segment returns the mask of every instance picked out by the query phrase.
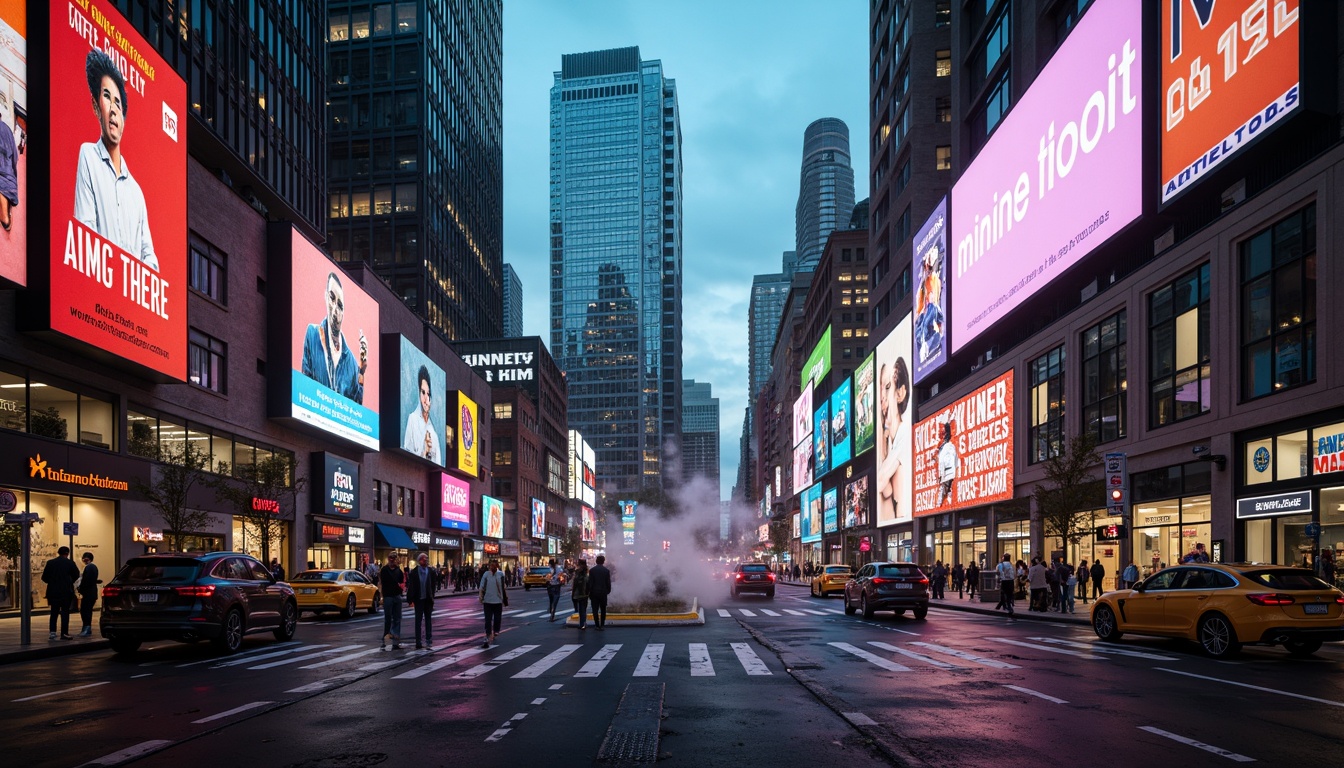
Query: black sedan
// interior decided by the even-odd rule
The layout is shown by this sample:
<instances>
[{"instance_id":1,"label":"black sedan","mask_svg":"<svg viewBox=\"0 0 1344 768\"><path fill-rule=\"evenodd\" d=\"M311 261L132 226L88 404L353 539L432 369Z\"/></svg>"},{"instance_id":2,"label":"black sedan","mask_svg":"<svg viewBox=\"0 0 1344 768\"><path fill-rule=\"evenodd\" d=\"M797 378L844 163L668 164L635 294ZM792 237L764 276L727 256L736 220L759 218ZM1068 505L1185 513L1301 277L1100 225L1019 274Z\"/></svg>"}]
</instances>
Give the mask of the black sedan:
<instances>
[{"instance_id":1,"label":"black sedan","mask_svg":"<svg viewBox=\"0 0 1344 768\"><path fill-rule=\"evenodd\" d=\"M243 553L216 552L192 554L155 554L131 558L102 591L101 635L109 640L114 651L123 655L135 652L144 640L171 639L186 642L209 639L225 654L238 650L245 634L270 630L279 641L288 641L295 633L299 614L294 592L288 583L279 582L261 562Z\"/></svg>"},{"instance_id":2,"label":"black sedan","mask_svg":"<svg viewBox=\"0 0 1344 768\"><path fill-rule=\"evenodd\" d=\"M926 617L929 603L929 580L916 564L910 563L877 562L864 565L844 587L844 607L846 613L852 615L858 610L868 619L878 610L892 610L899 617L908 609L912 610L915 618L921 620Z\"/></svg>"},{"instance_id":3,"label":"black sedan","mask_svg":"<svg viewBox=\"0 0 1344 768\"><path fill-rule=\"evenodd\" d=\"M735 598L740 594L746 592L754 592L763 594L772 599L775 595L776 579L775 575L766 564L750 562L738 564L728 576L730 598Z\"/></svg>"}]
</instances>

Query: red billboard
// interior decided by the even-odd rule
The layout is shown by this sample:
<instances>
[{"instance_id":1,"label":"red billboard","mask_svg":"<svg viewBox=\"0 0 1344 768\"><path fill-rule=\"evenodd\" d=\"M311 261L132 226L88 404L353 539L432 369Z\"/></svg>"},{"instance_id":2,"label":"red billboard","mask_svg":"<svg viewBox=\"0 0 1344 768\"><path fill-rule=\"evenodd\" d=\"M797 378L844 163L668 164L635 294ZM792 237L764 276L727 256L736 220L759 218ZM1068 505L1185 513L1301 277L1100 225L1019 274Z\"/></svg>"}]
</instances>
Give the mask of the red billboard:
<instances>
[{"instance_id":1,"label":"red billboard","mask_svg":"<svg viewBox=\"0 0 1344 768\"><path fill-rule=\"evenodd\" d=\"M50 106L51 176L50 326L53 330L179 380L186 379L186 296L187 268L185 84L161 56L110 4L75 1L50 5Z\"/></svg>"},{"instance_id":2,"label":"red billboard","mask_svg":"<svg viewBox=\"0 0 1344 768\"><path fill-rule=\"evenodd\" d=\"M914 431L914 512L917 517L1011 499L1013 495L1013 374L1011 370L1001 376L917 424Z\"/></svg>"}]
</instances>

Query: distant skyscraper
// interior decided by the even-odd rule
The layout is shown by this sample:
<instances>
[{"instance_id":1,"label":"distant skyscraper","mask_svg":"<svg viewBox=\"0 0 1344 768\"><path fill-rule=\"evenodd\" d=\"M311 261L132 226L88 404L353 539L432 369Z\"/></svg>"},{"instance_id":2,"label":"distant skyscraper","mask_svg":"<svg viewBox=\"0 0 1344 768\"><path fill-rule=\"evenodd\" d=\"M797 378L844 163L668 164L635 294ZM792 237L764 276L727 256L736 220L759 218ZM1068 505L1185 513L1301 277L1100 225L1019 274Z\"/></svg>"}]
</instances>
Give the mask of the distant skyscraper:
<instances>
[{"instance_id":1,"label":"distant skyscraper","mask_svg":"<svg viewBox=\"0 0 1344 768\"><path fill-rule=\"evenodd\" d=\"M523 295L521 282L516 272L510 264L504 263L503 268L502 295L503 305L504 337L513 338L523 336Z\"/></svg>"},{"instance_id":2,"label":"distant skyscraper","mask_svg":"<svg viewBox=\"0 0 1344 768\"><path fill-rule=\"evenodd\" d=\"M809 125L805 131L799 195L796 207L796 248L798 259L797 272L813 271L822 254L828 236L835 228L845 228L855 205L854 177L851 163L848 126L838 118L822 118Z\"/></svg>"},{"instance_id":3,"label":"distant skyscraper","mask_svg":"<svg viewBox=\"0 0 1344 768\"><path fill-rule=\"evenodd\" d=\"M500 337L502 333L502 0L445 0L429 3L371 1L331 3L326 15L329 28L326 58L328 67L329 249L338 261L368 261L408 306L453 340Z\"/></svg>"},{"instance_id":4,"label":"distant skyscraper","mask_svg":"<svg viewBox=\"0 0 1344 768\"><path fill-rule=\"evenodd\" d=\"M783 273L754 275L749 307L748 329L749 335L749 408L761 386L770 378L771 360L781 312L789 291L796 259L796 252L788 251L783 254Z\"/></svg>"},{"instance_id":5,"label":"distant skyscraper","mask_svg":"<svg viewBox=\"0 0 1344 768\"><path fill-rule=\"evenodd\" d=\"M660 60L642 61L637 47L564 55L551 90L550 134L551 352L568 378L570 427L581 432L595 448L599 491L624 492L678 482L680 477L664 477L664 449L681 443L682 249L682 173L679 111L675 80L665 78Z\"/></svg>"},{"instance_id":6,"label":"distant skyscraper","mask_svg":"<svg viewBox=\"0 0 1344 768\"><path fill-rule=\"evenodd\" d=\"M682 466L685 479L702 476L710 480L717 495L720 479L719 427L720 423L719 400L712 395L711 384L686 379L683 384L682 434Z\"/></svg>"}]
</instances>

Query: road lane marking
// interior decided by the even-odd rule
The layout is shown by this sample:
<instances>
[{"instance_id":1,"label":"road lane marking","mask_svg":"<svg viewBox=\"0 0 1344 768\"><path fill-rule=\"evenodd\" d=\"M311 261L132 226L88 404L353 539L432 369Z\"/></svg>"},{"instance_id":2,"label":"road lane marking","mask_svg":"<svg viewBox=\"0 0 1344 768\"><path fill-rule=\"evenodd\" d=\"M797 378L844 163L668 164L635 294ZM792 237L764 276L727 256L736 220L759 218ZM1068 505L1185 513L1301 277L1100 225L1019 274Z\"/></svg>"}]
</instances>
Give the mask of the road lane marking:
<instances>
[{"instance_id":1,"label":"road lane marking","mask_svg":"<svg viewBox=\"0 0 1344 768\"><path fill-rule=\"evenodd\" d=\"M715 672L712 661L709 656L707 643L690 643L689 648L689 654L691 677L703 677L714 676Z\"/></svg>"},{"instance_id":2,"label":"road lane marking","mask_svg":"<svg viewBox=\"0 0 1344 768\"><path fill-rule=\"evenodd\" d=\"M260 701L247 704L213 715L193 721L192 724L203 724L224 718L253 709L273 704L275 702L267 701Z\"/></svg>"},{"instance_id":3,"label":"road lane marking","mask_svg":"<svg viewBox=\"0 0 1344 768\"><path fill-rule=\"evenodd\" d=\"M633 674L634 677L653 677L658 676L666 644L648 644Z\"/></svg>"},{"instance_id":4,"label":"road lane marking","mask_svg":"<svg viewBox=\"0 0 1344 768\"><path fill-rule=\"evenodd\" d=\"M791 609L782 609L784 612L794 616L803 616L807 615L802 612L802 611Z\"/></svg>"},{"instance_id":5,"label":"road lane marking","mask_svg":"<svg viewBox=\"0 0 1344 768\"><path fill-rule=\"evenodd\" d=\"M272 668L323 657L333 653L340 653L354 650L362 648L362 645L347 645L297 656L282 659L254 666L247 667L250 670L260 670Z\"/></svg>"},{"instance_id":6,"label":"road lane marking","mask_svg":"<svg viewBox=\"0 0 1344 768\"><path fill-rule=\"evenodd\" d=\"M869 641L869 645L905 656L931 665L940 668L956 668L959 666L953 664L937 660L927 656L920 654L882 642L874 641Z\"/></svg>"},{"instance_id":7,"label":"road lane marking","mask_svg":"<svg viewBox=\"0 0 1344 768\"><path fill-rule=\"evenodd\" d=\"M153 676L154 673L144 673L137 675L131 676L130 680L131 679L137 679L150 676Z\"/></svg>"},{"instance_id":8,"label":"road lane marking","mask_svg":"<svg viewBox=\"0 0 1344 768\"><path fill-rule=\"evenodd\" d=\"M237 658L214 664L211 669L222 668L241 665L284 656L301 650L308 651L329 647L329 644L315 644L317 645L297 646L286 649L244 658Z\"/></svg>"},{"instance_id":9,"label":"road lane marking","mask_svg":"<svg viewBox=\"0 0 1344 768\"><path fill-rule=\"evenodd\" d=\"M1059 648L1053 648L1034 643L1023 642L1007 638L985 638L992 641L1009 644L1030 649L1072 656L1085 659L1094 660L1106 660L1107 657Z\"/></svg>"},{"instance_id":10,"label":"road lane marking","mask_svg":"<svg viewBox=\"0 0 1344 768\"><path fill-rule=\"evenodd\" d=\"M548 690L554 691L559 690L563 688L563 684L556 683L550 686Z\"/></svg>"},{"instance_id":11,"label":"road lane marking","mask_svg":"<svg viewBox=\"0 0 1344 768\"><path fill-rule=\"evenodd\" d=\"M808 608L802 609L807 613L819 616L824 616L828 615L825 612Z\"/></svg>"},{"instance_id":12,"label":"road lane marking","mask_svg":"<svg viewBox=\"0 0 1344 768\"><path fill-rule=\"evenodd\" d=\"M376 654L381 652L381 648L371 648L371 649L360 651L356 653L348 654L312 664L304 665L297 668L299 669L314 669L337 664L363 657L367 655Z\"/></svg>"},{"instance_id":13,"label":"road lane marking","mask_svg":"<svg viewBox=\"0 0 1344 768\"><path fill-rule=\"evenodd\" d=\"M1066 700L1060 699L1037 691L1014 685L1004 685L1004 687L1029 695L1036 697L1058 704L1068 704Z\"/></svg>"},{"instance_id":14,"label":"road lane marking","mask_svg":"<svg viewBox=\"0 0 1344 768\"><path fill-rule=\"evenodd\" d=\"M1178 659L1174 657L1165 656L1134 650L1109 646L1098 643L1071 641L1059 638L1039 637L1032 637L1028 640L1050 643L1084 649L1096 653L1103 653L1150 660L1177 661Z\"/></svg>"},{"instance_id":15,"label":"road lane marking","mask_svg":"<svg viewBox=\"0 0 1344 768\"><path fill-rule=\"evenodd\" d=\"M470 679L478 677L494 669L539 647L538 645L523 645L463 672L454 677L458 679Z\"/></svg>"},{"instance_id":16,"label":"road lane marking","mask_svg":"<svg viewBox=\"0 0 1344 768\"><path fill-rule=\"evenodd\" d=\"M104 681L100 682L65 688L59 690L27 697L12 700L12 703L23 702L34 700L78 690L91 688L108 684L112 681Z\"/></svg>"},{"instance_id":17,"label":"road lane marking","mask_svg":"<svg viewBox=\"0 0 1344 768\"><path fill-rule=\"evenodd\" d=\"M363 676L361 673L349 673L318 681L286 691L286 693L314 693L336 685L349 680L357 679Z\"/></svg>"},{"instance_id":18,"label":"road lane marking","mask_svg":"<svg viewBox=\"0 0 1344 768\"><path fill-rule=\"evenodd\" d=\"M446 657L395 676L391 679L416 679L475 655L482 653L487 649L481 648L468 648Z\"/></svg>"},{"instance_id":19,"label":"road lane marking","mask_svg":"<svg viewBox=\"0 0 1344 768\"><path fill-rule=\"evenodd\" d=\"M740 613L746 616L751 617L755 617L756 615L754 612L748 609L739 609Z\"/></svg>"},{"instance_id":20,"label":"road lane marking","mask_svg":"<svg viewBox=\"0 0 1344 768\"><path fill-rule=\"evenodd\" d=\"M234 659L239 661L250 660L263 653L272 653L281 648L289 648L293 650L298 647L303 647L303 644L296 641L293 641L284 643L272 645L265 648L240 654ZM179 668L194 666L202 664L218 664L220 660L216 657L175 665ZM147 666L145 663L139 666Z\"/></svg>"},{"instance_id":21,"label":"road lane marking","mask_svg":"<svg viewBox=\"0 0 1344 768\"><path fill-rule=\"evenodd\" d=\"M911 644L956 657L994 668L1005 669L1016 669L1020 666L976 655L971 653L940 645L926 642L912 642Z\"/></svg>"},{"instance_id":22,"label":"road lane marking","mask_svg":"<svg viewBox=\"0 0 1344 768\"><path fill-rule=\"evenodd\" d=\"M546 612L548 611L540 610L535 610L516 614L516 618L521 618L528 617Z\"/></svg>"},{"instance_id":23,"label":"road lane marking","mask_svg":"<svg viewBox=\"0 0 1344 768\"><path fill-rule=\"evenodd\" d=\"M845 615L843 610L839 609L826 609L826 612L831 614L838 615Z\"/></svg>"},{"instance_id":24,"label":"road lane marking","mask_svg":"<svg viewBox=\"0 0 1344 768\"><path fill-rule=\"evenodd\" d=\"M842 713L842 716L852 723L856 725L870 726L877 725L877 722L863 713L853 712L855 713Z\"/></svg>"},{"instance_id":25,"label":"road lane marking","mask_svg":"<svg viewBox=\"0 0 1344 768\"><path fill-rule=\"evenodd\" d=\"M747 674L750 676L773 675L761 658L745 643L731 643L730 645Z\"/></svg>"},{"instance_id":26,"label":"road lane marking","mask_svg":"<svg viewBox=\"0 0 1344 768\"><path fill-rule=\"evenodd\" d=\"M1226 684L1285 696L1324 704L1336 707L1344 708L1344 702L1318 698L1264 687L1181 671L1163 668L1153 668L1157 671L1162 671L1174 674L1222 683Z\"/></svg>"},{"instance_id":27,"label":"road lane marking","mask_svg":"<svg viewBox=\"0 0 1344 768\"><path fill-rule=\"evenodd\" d=\"M720 617L730 618L731 616L728 610L724 609L716 609Z\"/></svg>"},{"instance_id":28,"label":"road lane marking","mask_svg":"<svg viewBox=\"0 0 1344 768\"><path fill-rule=\"evenodd\" d=\"M778 617L782 615L781 614L771 610L767 609L760 609L762 613L768 616Z\"/></svg>"},{"instance_id":29,"label":"road lane marking","mask_svg":"<svg viewBox=\"0 0 1344 768\"><path fill-rule=\"evenodd\" d=\"M97 768L101 766L119 765L124 762L137 758L158 750L162 747L174 743L170 740L150 740L108 755L103 756L82 764L79 768Z\"/></svg>"},{"instance_id":30,"label":"road lane marking","mask_svg":"<svg viewBox=\"0 0 1344 768\"><path fill-rule=\"evenodd\" d=\"M573 676L578 678L598 677L621 648L622 644L609 644L604 646Z\"/></svg>"},{"instance_id":31,"label":"road lane marking","mask_svg":"<svg viewBox=\"0 0 1344 768\"><path fill-rule=\"evenodd\" d=\"M582 644L568 644L562 646L557 650L513 676L516 679L536 678L580 648Z\"/></svg>"},{"instance_id":32,"label":"road lane marking","mask_svg":"<svg viewBox=\"0 0 1344 768\"><path fill-rule=\"evenodd\" d=\"M1164 737L1238 762L1254 762L1255 759L1194 740L1151 726L1139 726L1140 730Z\"/></svg>"},{"instance_id":33,"label":"road lane marking","mask_svg":"<svg viewBox=\"0 0 1344 768\"><path fill-rule=\"evenodd\" d=\"M544 703L547 699L545 697L535 698L537 699L532 700L531 704L535 706L536 705L540 705Z\"/></svg>"},{"instance_id":34,"label":"road lane marking","mask_svg":"<svg viewBox=\"0 0 1344 768\"><path fill-rule=\"evenodd\" d=\"M839 642L831 642L827 644L847 652L886 670L896 672L907 672L912 670L908 667L878 656L867 651L847 643Z\"/></svg>"}]
</instances>

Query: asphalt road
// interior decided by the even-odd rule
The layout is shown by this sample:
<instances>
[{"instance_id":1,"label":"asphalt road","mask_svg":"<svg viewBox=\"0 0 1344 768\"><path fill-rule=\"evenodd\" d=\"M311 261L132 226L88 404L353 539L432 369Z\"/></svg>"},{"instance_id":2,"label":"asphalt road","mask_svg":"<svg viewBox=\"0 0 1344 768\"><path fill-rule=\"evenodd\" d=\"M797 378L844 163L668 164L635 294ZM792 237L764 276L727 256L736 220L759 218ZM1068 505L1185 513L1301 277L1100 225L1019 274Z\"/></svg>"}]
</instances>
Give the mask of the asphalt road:
<instances>
[{"instance_id":1,"label":"asphalt road","mask_svg":"<svg viewBox=\"0 0 1344 768\"><path fill-rule=\"evenodd\" d=\"M379 651L382 616L305 619L292 643L280 644L268 635L249 637L239 655L219 657L205 644L152 643L129 661L104 652L6 666L0 682L0 739L7 764L27 766L135 765L297 767L595 764L602 758L655 754L666 765L711 766L1058 765L1216 765L1252 761L1268 765L1321 765L1335 762L1344 729L1344 648L1329 645L1315 659L1295 660L1279 649L1249 649L1235 661L1215 662L1179 642L1126 637L1120 644L1103 644L1085 627L933 609L926 621L880 613L872 620L843 615L840 600L811 600L804 591L781 586L777 598L707 596L702 627L612 627L582 631L546 621L544 591L515 592L498 646L483 650L478 606L472 597L438 601L434 651ZM411 615L405 614L403 635L412 633Z\"/></svg>"}]
</instances>

